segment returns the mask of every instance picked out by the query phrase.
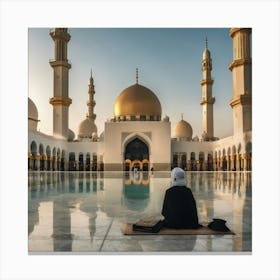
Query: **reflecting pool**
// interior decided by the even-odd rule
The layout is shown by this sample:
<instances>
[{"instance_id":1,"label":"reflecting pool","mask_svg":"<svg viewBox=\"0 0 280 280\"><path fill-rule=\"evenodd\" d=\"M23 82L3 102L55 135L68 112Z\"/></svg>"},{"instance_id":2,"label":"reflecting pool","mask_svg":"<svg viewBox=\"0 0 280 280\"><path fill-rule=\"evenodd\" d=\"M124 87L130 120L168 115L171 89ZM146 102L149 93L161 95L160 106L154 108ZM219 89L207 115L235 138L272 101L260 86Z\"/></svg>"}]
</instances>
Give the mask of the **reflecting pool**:
<instances>
[{"instance_id":1,"label":"reflecting pool","mask_svg":"<svg viewBox=\"0 0 280 280\"><path fill-rule=\"evenodd\" d=\"M31 172L28 175L28 220L29 252L86 252L90 253L115 252L243 252L252 252L252 193L251 172L186 172L187 186L191 188L197 203L199 222L210 222L214 217L226 219L228 228L234 231L235 235L209 235L165 236L161 235L133 236L123 236L120 230L121 223L134 222L141 218L148 217L162 218L161 211L165 191L170 185L170 172L143 172L138 173L104 172Z\"/></svg>"}]
</instances>

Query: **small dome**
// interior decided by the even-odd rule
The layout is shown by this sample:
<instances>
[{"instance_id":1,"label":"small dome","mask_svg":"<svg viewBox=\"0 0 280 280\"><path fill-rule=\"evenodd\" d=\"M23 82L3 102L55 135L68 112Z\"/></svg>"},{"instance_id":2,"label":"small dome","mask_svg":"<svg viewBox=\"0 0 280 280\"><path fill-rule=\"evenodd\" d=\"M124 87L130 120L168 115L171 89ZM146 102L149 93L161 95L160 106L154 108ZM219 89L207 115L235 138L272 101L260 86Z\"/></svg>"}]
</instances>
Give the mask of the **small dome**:
<instances>
[{"instance_id":1,"label":"small dome","mask_svg":"<svg viewBox=\"0 0 280 280\"><path fill-rule=\"evenodd\" d=\"M143 115L148 116L156 116L158 120L161 118L161 105L159 100L155 94L149 89L137 83L123 90L117 98L114 105L114 115L115 117Z\"/></svg>"},{"instance_id":2,"label":"small dome","mask_svg":"<svg viewBox=\"0 0 280 280\"><path fill-rule=\"evenodd\" d=\"M98 137L98 136L97 132L93 132L92 135L92 139L93 141L97 141Z\"/></svg>"},{"instance_id":3,"label":"small dome","mask_svg":"<svg viewBox=\"0 0 280 280\"><path fill-rule=\"evenodd\" d=\"M75 137L75 133L70 129L68 129L68 141L73 141Z\"/></svg>"},{"instance_id":4,"label":"small dome","mask_svg":"<svg viewBox=\"0 0 280 280\"><path fill-rule=\"evenodd\" d=\"M38 111L36 106L33 101L29 98L28 99L28 128L32 130L37 130L37 125L39 120L38 119Z\"/></svg>"},{"instance_id":5,"label":"small dome","mask_svg":"<svg viewBox=\"0 0 280 280\"><path fill-rule=\"evenodd\" d=\"M35 121L38 121L38 111L36 106L33 101L29 98L28 99L28 119L31 119Z\"/></svg>"},{"instance_id":6,"label":"small dome","mask_svg":"<svg viewBox=\"0 0 280 280\"><path fill-rule=\"evenodd\" d=\"M173 137L178 139L183 140L191 141L193 132L191 125L189 123L182 119L176 124L173 135L174 135Z\"/></svg>"},{"instance_id":7,"label":"small dome","mask_svg":"<svg viewBox=\"0 0 280 280\"><path fill-rule=\"evenodd\" d=\"M94 122L94 120L88 118L84 120L80 123L78 130L78 137L81 138L91 138L93 133L96 132L97 134L97 128Z\"/></svg>"},{"instance_id":8,"label":"small dome","mask_svg":"<svg viewBox=\"0 0 280 280\"><path fill-rule=\"evenodd\" d=\"M196 135L193 139L194 142L199 142L199 137Z\"/></svg>"}]
</instances>

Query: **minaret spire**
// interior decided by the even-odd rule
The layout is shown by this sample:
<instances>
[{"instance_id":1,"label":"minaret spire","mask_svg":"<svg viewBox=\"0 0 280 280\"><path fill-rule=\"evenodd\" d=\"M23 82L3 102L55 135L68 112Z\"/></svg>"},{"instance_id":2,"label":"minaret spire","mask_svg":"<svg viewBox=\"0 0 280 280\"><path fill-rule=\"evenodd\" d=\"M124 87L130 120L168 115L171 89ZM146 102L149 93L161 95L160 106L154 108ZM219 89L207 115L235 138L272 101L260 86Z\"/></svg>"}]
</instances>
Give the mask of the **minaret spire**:
<instances>
[{"instance_id":1,"label":"minaret spire","mask_svg":"<svg viewBox=\"0 0 280 280\"><path fill-rule=\"evenodd\" d=\"M88 109L88 113L86 117L89 119L95 120L96 118L96 114L94 114L94 108L96 104L96 102L94 100L95 89L94 87L92 73L92 69L91 69L89 82L88 89L89 98L87 103Z\"/></svg>"},{"instance_id":2,"label":"minaret spire","mask_svg":"<svg viewBox=\"0 0 280 280\"><path fill-rule=\"evenodd\" d=\"M183 120L183 113L181 113L181 120Z\"/></svg>"},{"instance_id":3,"label":"minaret spire","mask_svg":"<svg viewBox=\"0 0 280 280\"><path fill-rule=\"evenodd\" d=\"M203 79L201 80L202 92L202 99L200 103L202 107L202 129L204 136L205 134L204 140L210 140L214 139L214 134L213 111L213 104L215 103L215 99L212 95L212 91L213 79L211 78L212 62L210 51L208 49L208 41L206 36L205 44L205 48L203 52L202 69Z\"/></svg>"},{"instance_id":4,"label":"minaret spire","mask_svg":"<svg viewBox=\"0 0 280 280\"><path fill-rule=\"evenodd\" d=\"M138 77L139 79L138 72L138 68L136 68L136 84L138 84Z\"/></svg>"}]
</instances>

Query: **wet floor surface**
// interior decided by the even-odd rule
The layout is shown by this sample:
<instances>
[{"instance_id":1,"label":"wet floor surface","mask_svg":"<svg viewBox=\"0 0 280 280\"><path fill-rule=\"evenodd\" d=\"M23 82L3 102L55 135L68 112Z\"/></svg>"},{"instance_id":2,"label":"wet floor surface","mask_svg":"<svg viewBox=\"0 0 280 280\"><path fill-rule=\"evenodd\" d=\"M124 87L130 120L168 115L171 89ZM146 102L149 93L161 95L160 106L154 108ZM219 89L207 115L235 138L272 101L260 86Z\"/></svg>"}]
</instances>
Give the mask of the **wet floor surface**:
<instances>
[{"instance_id":1,"label":"wet floor surface","mask_svg":"<svg viewBox=\"0 0 280 280\"><path fill-rule=\"evenodd\" d=\"M252 196L251 173L247 172L238 173L234 172L199 172L187 173L187 185L191 188L197 203L199 222L209 222L214 218L221 218L227 220L227 225L236 235L155 235L127 236L123 235L120 228L122 224L128 222L132 223L145 217L163 218L160 214L165 190L169 187L169 172L129 174L117 173L97 173L35 172L29 174L28 230L29 236L28 246L30 253L47 253L60 252L91 253L95 254L102 253L185 253L195 252L202 253L252 253Z\"/></svg>"}]
</instances>

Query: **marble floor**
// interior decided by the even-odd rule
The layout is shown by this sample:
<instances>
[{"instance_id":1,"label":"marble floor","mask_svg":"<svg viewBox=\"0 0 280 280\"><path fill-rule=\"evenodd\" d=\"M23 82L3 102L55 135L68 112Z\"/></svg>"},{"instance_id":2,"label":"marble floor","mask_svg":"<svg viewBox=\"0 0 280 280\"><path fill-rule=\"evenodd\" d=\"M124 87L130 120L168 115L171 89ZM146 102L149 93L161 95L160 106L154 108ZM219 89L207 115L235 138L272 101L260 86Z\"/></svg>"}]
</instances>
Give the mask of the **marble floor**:
<instances>
[{"instance_id":1,"label":"marble floor","mask_svg":"<svg viewBox=\"0 0 280 280\"><path fill-rule=\"evenodd\" d=\"M30 254L60 253L77 254L172 254L252 254L252 185L250 172L187 172L187 185L191 188L196 200L199 218L199 222L209 222L214 218L221 218L227 220L227 225L236 235L162 235L128 236L123 235L120 229L122 223L135 222L139 219L148 217L161 218L160 214L165 190L169 187L170 179L170 172L163 172L139 174L110 172L98 173L76 172L72 173L64 172L30 172L28 180L29 197L28 206L28 245Z\"/></svg>"}]
</instances>

